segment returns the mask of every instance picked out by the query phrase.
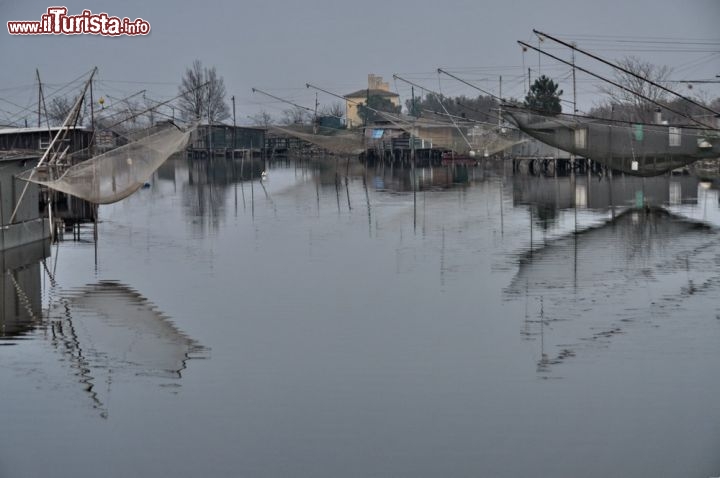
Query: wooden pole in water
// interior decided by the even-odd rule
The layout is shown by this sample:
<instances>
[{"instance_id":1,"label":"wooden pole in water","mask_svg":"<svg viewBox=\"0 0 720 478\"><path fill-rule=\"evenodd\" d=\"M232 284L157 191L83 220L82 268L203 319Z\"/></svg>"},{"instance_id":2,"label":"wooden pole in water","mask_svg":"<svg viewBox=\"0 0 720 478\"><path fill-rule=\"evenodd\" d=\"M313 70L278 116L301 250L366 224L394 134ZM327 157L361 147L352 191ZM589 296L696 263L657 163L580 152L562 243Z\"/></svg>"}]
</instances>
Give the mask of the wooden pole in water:
<instances>
[{"instance_id":1,"label":"wooden pole in water","mask_svg":"<svg viewBox=\"0 0 720 478\"><path fill-rule=\"evenodd\" d=\"M5 249L5 226L4 215L2 205L0 202L0 232L1 230L0 237L0 242L3 252ZM2 198L2 184L0 180L0 198ZM4 254L3 257L4 259ZM3 269L4 271L4 266Z\"/></svg>"},{"instance_id":2,"label":"wooden pole in water","mask_svg":"<svg viewBox=\"0 0 720 478\"><path fill-rule=\"evenodd\" d=\"M236 142L236 111L235 98L234 94L231 98L232 102L233 120L233 132L232 139L233 137L232 152L232 157L234 160L235 156L235 151L237 147Z\"/></svg>"},{"instance_id":3,"label":"wooden pole in water","mask_svg":"<svg viewBox=\"0 0 720 478\"><path fill-rule=\"evenodd\" d=\"M500 75L499 78L499 96L500 100L499 105L498 124L498 128L501 128L502 124L502 75Z\"/></svg>"},{"instance_id":4,"label":"wooden pole in water","mask_svg":"<svg viewBox=\"0 0 720 478\"><path fill-rule=\"evenodd\" d=\"M338 159L336 156L335 167L335 185L337 201L338 215L341 212L340 207L339 189L338 184L339 177L338 170Z\"/></svg>"},{"instance_id":5,"label":"wooden pole in water","mask_svg":"<svg viewBox=\"0 0 720 478\"><path fill-rule=\"evenodd\" d=\"M93 86L93 82L91 78L89 87L90 101L90 105L91 125L92 133L89 146L88 144L90 152L90 156L93 156L93 148L95 141L95 130L94 107Z\"/></svg>"},{"instance_id":6,"label":"wooden pole in water","mask_svg":"<svg viewBox=\"0 0 720 478\"><path fill-rule=\"evenodd\" d=\"M254 171L252 159L251 157L251 209L251 213L253 220L254 218ZM251 150L252 152L252 139L250 143Z\"/></svg>"},{"instance_id":7,"label":"wooden pole in water","mask_svg":"<svg viewBox=\"0 0 720 478\"><path fill-rule=\"evenodd\" d=\"M531 68L528 68L528 91L530 91L531 83Z\"/></svg>"},{"instance_id":8,"label":"wooden pole in water","mask_svg":"<svg viewBox=\"0 0 720 478\"><path fill-rule=\"evenodd\" d=\"M417 189L416 166L416 162L415 143L414 138L415 128L414 125L410 135L411 167L411 172L413 192L413 228L416 232L417 220L417 200L416 195Z\"/></svg>"}]
</instances>

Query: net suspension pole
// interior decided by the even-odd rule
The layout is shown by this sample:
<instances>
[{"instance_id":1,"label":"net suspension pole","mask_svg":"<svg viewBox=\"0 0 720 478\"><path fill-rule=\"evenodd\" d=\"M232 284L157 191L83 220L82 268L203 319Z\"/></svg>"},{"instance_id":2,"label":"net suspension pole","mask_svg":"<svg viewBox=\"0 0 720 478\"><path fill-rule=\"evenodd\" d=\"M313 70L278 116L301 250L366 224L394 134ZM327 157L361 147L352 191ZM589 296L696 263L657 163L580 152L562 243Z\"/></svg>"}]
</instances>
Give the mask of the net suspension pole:
<instances>
[{"instance_id":1,"label":"net suspension pole","mask_svg":"<svg viewBox=\"0 0 720 478\"><path fill-rule=\"evenodd\" d=\"M89 79L85 84L82 94L79 95L73 108L66 118L57 134L56 134L37 165L32 171L29 178L32 178L36 169L42 165L47 159L48 155L55 145L55 144L67 129L71 119L76 116L88 87L94 76L98 67L94 67ZM10 219L9 224L12 224L17 214L20 205L29 186L29 182L26 183L16 204Z\"/></svg>"}]
</instances>

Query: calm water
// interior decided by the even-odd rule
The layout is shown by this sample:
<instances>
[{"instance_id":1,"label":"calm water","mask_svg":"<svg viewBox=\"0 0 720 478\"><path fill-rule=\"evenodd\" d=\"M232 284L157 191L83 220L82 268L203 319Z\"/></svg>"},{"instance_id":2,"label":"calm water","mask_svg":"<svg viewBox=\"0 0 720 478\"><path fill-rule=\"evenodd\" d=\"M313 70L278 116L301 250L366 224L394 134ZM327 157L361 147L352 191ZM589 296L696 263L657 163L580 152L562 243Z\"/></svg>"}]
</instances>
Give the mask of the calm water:
<instances>
[{"instance_id":1,"label":"calm water","mask_svg":"<svg viewBox=\"0 0 720 478\"><path fill-rule=\"evenodd\" d=\"M1 364L0 477L50 476L289 477L707 477L720 475L720 229L718 190L691 178L539 178L516 175L496 167L419 169L415 174L420 189L414 196L409 171L370 168L335 160L256 164L254 175L267 168L267 180L249 180L249 164L180 160L166 163L148 187L117 205L102 207L97 249L88 230L79 242L67 241L49 251L38 246L3 256ZM645 211L627 209L642 200L666 209Z\"/></svg>"}]
</instances>

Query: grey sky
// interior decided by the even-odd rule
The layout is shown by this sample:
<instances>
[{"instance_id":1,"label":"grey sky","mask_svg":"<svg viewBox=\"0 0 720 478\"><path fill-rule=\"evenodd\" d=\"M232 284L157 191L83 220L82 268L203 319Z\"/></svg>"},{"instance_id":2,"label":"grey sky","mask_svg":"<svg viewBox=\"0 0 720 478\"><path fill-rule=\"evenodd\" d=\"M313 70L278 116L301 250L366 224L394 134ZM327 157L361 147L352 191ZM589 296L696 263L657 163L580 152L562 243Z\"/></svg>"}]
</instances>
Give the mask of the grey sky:
<instances>
[{"instance_id":1,"label":"grey sky","mask_svg":"<svg viewBox=\"0 0 720 478\"><path fill-rule=\"evenodd\" d=\"M368 72L383 75L393 89L392 74L397 73L449 94L476 93L445 77L439 84L435 68L443 66L496 92L498 75L504 75L504 95L523 96L523 66L538 70L538 54L522 54L516 39L537 44L532 28L574 40L606 57L619 58L629 53L676 68L675 79L713 78L720 73L720 46L694 46L683 52L632 51L633 43L583 41L582 35L606 35L610 37L669 37L684 41L695 39L720 41L720 0L644 0L478 1L459 0L379 1L350 2L338 0L272 1L222 0L204 2L73 0L62 3L74 15L85 9L133 19L139 16L151 23L152 31L148 37L107 38L91 35L73 36L10 36L3 24L9 20L38 20L51 4L30 0L0 0L3 31L0 35L0 56L6 66L0 70L0 97L22 106L28 106L37 98L33 86L36 66L52 88L76 77L96 64L99 68L98 93L120 96L145 88L152 97L165 98L175 95L182 71L197 57L208 65L215 65L225 81L229 95L236 95L239 121L263 108L278 116L283 106L250 92L253 85L312 106L315 93L304 88L307 81L342 94L365 87ZM539 70L562 80L566 99L571 96L567 78L569 69L542 58ZM581 77L578 86L580 105L587 107L596 97L596 88ZM18 108L0 100L0 122ZM720 95L718 84L701 88L713 97ZM398 92L406 99L410 88L397 81ZM320 104L332 102L333 98L320 94Z\"/></svg>"}]
</instances>

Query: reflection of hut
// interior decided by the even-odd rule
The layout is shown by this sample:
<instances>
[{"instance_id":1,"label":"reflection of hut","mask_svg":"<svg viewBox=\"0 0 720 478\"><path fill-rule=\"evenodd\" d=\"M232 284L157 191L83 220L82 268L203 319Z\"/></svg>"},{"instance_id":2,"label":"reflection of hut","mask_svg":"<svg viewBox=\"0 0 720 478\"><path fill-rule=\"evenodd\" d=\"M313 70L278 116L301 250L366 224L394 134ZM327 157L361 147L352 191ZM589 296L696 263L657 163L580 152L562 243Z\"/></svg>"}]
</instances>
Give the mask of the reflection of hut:
<instances>
[{"instance_id":1,"label":"reflection of hut","mask_svg":"<svg viewBox=\"0 0 720 478\"><path fill-rule=\"evenodd\" d=\"M538 181L534 178L526 175L514 175L513 180L513 199L515 205L532 204L542 206L550 206L556 209L567 209L575 206L579 208L602 209L614 206L636 206L641 199L640 205L659 206L670 204L690 203L696 201L697 179L689 176L661 177L650 179L645 179L631 176L608 178L599 181L595 178L589 179L585 176L555 178L550 181Z\"/></svg>"},{"instance_id":2,"label":"reflection of hut","mask_svg":"<svg viewBox=\"0 0 720 478\"><path fill-rule=\"evenodd\" d=\"M41 271L39 262L49 255L49 243L45 241L36 241L36 242L18 247L8 251L0 251L0 292L2 296L0 303L0 339L6 339L15 337L31 329L40 317L41 311Z\"/></svg>"}]
</instances>

